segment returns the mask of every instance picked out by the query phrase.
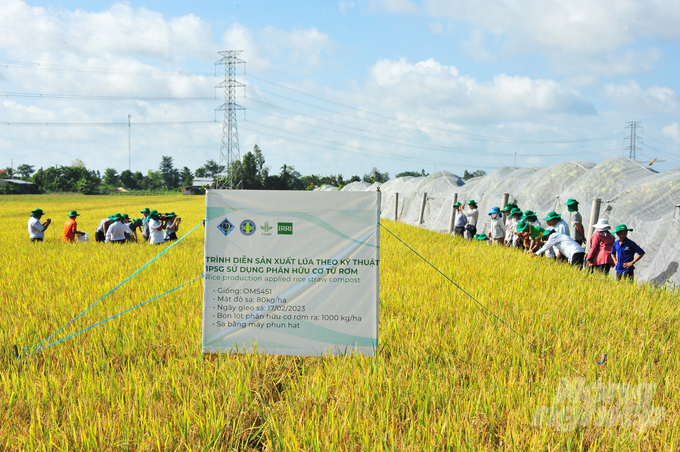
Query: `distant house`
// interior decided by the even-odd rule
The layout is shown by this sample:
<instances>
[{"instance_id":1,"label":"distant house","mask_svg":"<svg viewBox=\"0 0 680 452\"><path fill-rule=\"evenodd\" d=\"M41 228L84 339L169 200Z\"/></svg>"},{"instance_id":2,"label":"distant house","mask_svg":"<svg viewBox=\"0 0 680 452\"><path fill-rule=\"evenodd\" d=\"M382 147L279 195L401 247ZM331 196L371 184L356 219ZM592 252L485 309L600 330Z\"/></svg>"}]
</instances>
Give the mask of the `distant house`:
<instances>
[{"instance_id":1,"label":"distant house","mask_svg":"<svg viewBox=\"0 0 680 452\"><path fill-rule=\"evenodd\" d=\"M194 178L191 186L183 186L183 194L188 195L205 194L205 186L212 186L213 182L213 178Z\"/></svg>"},{"instance_id":2,"label":"distant house","mask_svg":"<svg viewBox=\"0 0 680 452\"><path fill-rule=\"evenodd\" d=\"M37 194L39 193L37 185L33 183L17 179L0 179L0 186L10 186L10 193L17 194Z\"/></svg>"}]
</instances>

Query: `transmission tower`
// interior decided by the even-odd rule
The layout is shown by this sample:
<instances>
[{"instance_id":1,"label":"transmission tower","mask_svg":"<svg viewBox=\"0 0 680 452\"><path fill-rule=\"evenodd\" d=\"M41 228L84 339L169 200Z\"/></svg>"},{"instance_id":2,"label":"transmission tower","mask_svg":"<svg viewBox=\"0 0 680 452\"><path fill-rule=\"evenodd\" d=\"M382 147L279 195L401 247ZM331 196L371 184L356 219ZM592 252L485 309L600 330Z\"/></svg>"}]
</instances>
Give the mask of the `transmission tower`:
<instances>
[{"instance_id":1,"label":"transmission tower","mask_svg":"<svg viewBox=\"0 0 680 452\"><path fill-rule=\"evenodd\" d=\"M642 145L642 138L637 136L638 129L642 132L642 127L639 121L634 121L632 122L627 122L628 126L627 125L626 129L630 129L630 135L624 139L629 140L629 145L625 149L629 149L629 158L636 159L636 151L642 150L636 146L637 141Z\"/></svg>"},{"instance_id":2,"label":"transmission tower","mask_svg":"<svg viewBox=\"0 0 680 452\"><path fill-rule=\"evenodd\" d=\"M215 88L224 88L224 103L214 110L224 112L220 156L218 164L221 171L215 178L215 188L228 189L242 189L242 178L240 170L236 175L232 169L232 163L240 160L240 154L236 111L246 109L235 103L235 89L246 86L235 79L236 71L236 64L246 63L237 57L243 50L233 50L217 52L223 57L214 65L224 65L224 80L218 84Z\"/></svg>"}]
</instances>

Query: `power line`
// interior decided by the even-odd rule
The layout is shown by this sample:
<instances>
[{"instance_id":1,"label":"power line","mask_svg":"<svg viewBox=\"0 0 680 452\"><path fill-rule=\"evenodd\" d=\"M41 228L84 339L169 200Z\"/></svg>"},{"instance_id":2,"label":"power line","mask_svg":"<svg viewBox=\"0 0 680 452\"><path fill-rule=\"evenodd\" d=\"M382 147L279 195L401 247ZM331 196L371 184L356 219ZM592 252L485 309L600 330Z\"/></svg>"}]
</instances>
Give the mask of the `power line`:
<instances>
[{"instance_id":1,"label":"power line","mask_svg":"<svg viewBox=\"0 0 680 452\"><path fill-rule=\"evenodd\" d=\"M128 96L121 96L86 95L68 94L34 93L10 92L0 91L0 97L11 98L25 98L48 99L88 100L99 100L124 101L128 100L135 101L160 101L164 100L181 101L192 101L199 100L214 101L216 96Z\"/></svg>"},{"instance_id":2,"label":"power line","mask_svg":"<svg viewBox=\"0 0 680 452\"><path fill-rule=\"evenodd\" d=\"M0 122L0 126L53 126L76 127L88 127L95 126L93 127L106 126L128 126L128 122L90 122L74 123L52 122ZM135 123L135 126L154 126L177 125L209 124L218 124L214 121L158 121L154 122Z\"/></svg>"},{"instance_id":3,"label":"power line","mask_svg":"<svg viewBox=\"0 0 680 452\"><path fill-rule=\"evenodd\" d=\"M347 108L393 120L413 126L439 130L451 134L474 140L485 141L494 141L506 143L561 144L576 143L580 143L592 141L601 141L621 138L621 134L594 138L587 138L575 140L522 140L514 138L490 136L457 131L456 130L446 129L428 124L402 120L378 113L372 112L335 101L331 100L293 88L252 75L248 73L247 77L256 78L292 91L312 97L320 100ZM254 85L247 85L253 87L262 92L276 96L305 105L349 117L361 121L365 121L402 128L404 127L395 124L388 124L382 121L357 116L347 113L285 96L281 94L262 89Z\"/></svg>"},{"instance_id":4,"label":"power line","mask_svg":"<svg viewBox=\"0 0 680 452\"><path fill-rule=\"evenodd\" d=\"M109 67L79 66L62 65L47 63L35 63L14 61L4 60L0 60L0 68L24 70L35 70L53 72L78 73L101 75L118 75L157 76L195 76L199 75L208 76L214 76L214 73L192 72L181 71L177 72L155 71L132 71Z\"/></svg>"}]
</instances>

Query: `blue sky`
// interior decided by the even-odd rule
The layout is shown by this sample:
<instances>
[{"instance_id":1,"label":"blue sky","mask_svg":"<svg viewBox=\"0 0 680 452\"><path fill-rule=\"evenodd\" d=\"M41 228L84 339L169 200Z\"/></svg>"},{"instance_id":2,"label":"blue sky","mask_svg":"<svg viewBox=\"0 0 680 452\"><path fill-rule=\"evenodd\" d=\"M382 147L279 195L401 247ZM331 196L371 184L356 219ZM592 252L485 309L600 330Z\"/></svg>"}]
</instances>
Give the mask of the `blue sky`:
<instances>
[{"instance_id":1,"label":"blue sky","mask_svg":"<svg viewBox=\"0 0 680 452\"><path fill-rule=\"evenodd\" d=\"M507 2L447 0L365 0L274 2L250 1L204 2L154 1L130 2L0 0L0 125L0 167L28 163L38 166L67 165L79 157L89 168L127 170L129 130L132 171L156 169L163 155L173 156L176 166L194 169L219 155L222 116L213 111L221 102L214 88L221 78L213 76L219 50L242 49L247 71L239 70L239 80L248 86L237 100L247 111L238 115L241 155L259 144L274 174L285 162L305 174L365 174L374 166L393 175L404 170L447 170L457 174L480 168L489 171L508 164L526 166L544 166L570 159L598 161L625 154L626 121L640 121L643 128L638 160L660 159L653 166L662 171L680 166L680 105L677 82L680 3L646 0L617 2L576 0ZM124 125L131 114L132 128Z\"/></svg>"}]
</instances>

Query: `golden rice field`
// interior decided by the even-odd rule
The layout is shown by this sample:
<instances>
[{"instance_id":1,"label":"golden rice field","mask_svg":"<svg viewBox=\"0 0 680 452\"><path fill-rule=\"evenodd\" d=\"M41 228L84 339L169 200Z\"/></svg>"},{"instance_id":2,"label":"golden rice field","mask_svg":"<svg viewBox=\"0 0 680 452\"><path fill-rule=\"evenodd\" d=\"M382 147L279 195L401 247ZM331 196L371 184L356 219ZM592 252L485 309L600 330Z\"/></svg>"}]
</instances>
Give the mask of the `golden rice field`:
<instances>
[{"instance_id":1,"label":"golden rice field","mask_svg":"<svg viewBox=\"0 0 680 452\"><path fill-rule=\"evenodd\" d=\"M281 450L299 451L586 450L672 451L680 445L680 313L677 293L621 283L581 273L544 259L530 259L515 251L464 242L448 236L390 222L383 223L534 344L537 351L481 309L386 232L381 233L380 352L374 357L295 358L260 355L202 355L200 346L202 305L200 281L35 355L15 360L11 344L32 348L155 256L161 247L139 244L120 246L87 243L66 246L60 239L65 216L72 208L80 211L79 228L92 234L102 217L118 212L135 216L144 207L177 213L184 219L179 236L203 220L203 196L107 196L43 195L0 198L0 450L56 451ZM67 335L201 275L203 232L200 228L66 329ZM592 391L574 398L614 413L617 400L636 400L633 393L604 401L592 388L647 384L656 385L651 403L663 416L652 423L643 408L605 427L595 421L534 423L539 408L559 405L560 378L583 378ZM29 243L25 226L31 209L41 207L54 222L41 245ZM596 365L602 353L609 353L606 365Z\"/></svg>"}]
</instances>

